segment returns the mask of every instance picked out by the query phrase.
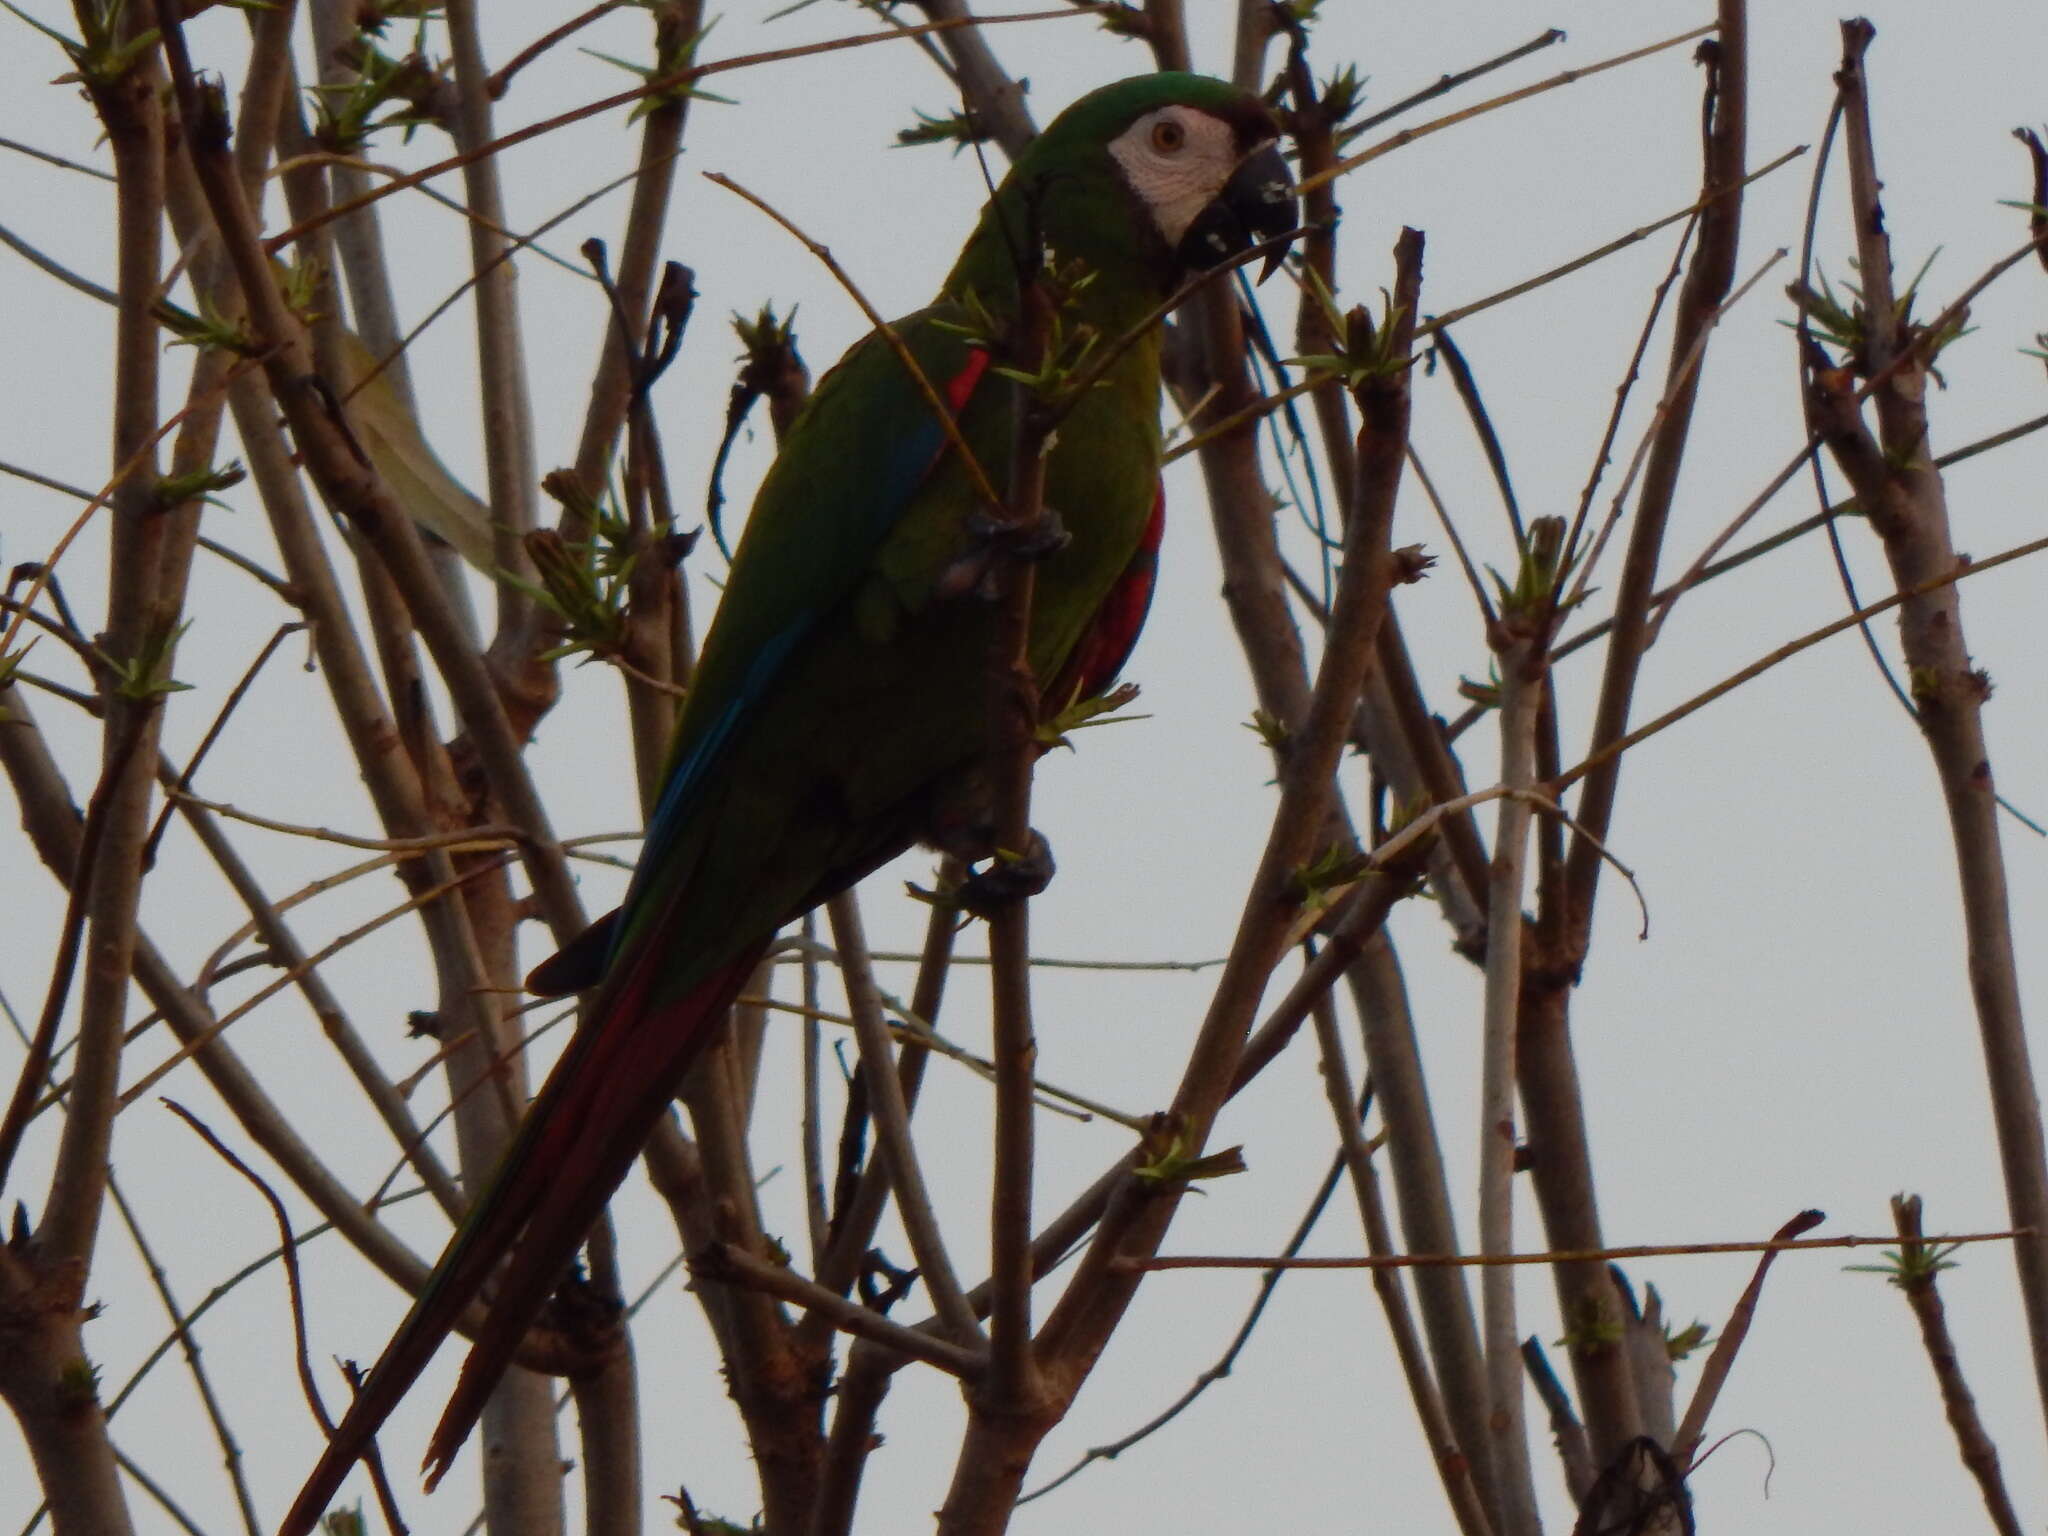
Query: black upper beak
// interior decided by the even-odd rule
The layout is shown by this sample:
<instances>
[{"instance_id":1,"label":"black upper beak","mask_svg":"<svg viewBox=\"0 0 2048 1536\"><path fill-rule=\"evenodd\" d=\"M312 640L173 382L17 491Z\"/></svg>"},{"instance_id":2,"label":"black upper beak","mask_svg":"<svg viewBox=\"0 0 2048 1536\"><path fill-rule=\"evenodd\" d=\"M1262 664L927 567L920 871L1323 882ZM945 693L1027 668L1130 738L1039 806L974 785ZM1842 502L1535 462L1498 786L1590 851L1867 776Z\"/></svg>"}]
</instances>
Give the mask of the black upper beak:
<instances>
[{"instance_id":1,"label":"black upper beak","mask_svg":"<svg viewBox=\"0 0 2048 1536\"><path fill-rule=\"evenodd\" d=\"M1254 246L1276 239L1298 228L1298 204L1288 166L1276 143L1263 146L1240 163L1216 198L1199 213L1183 235L1176 254L1184 266L1205 270ZM1286 244L1269 251L1260 274L1260 282L1272 274L1287 253Z\"/></svg>"}]
</instances>

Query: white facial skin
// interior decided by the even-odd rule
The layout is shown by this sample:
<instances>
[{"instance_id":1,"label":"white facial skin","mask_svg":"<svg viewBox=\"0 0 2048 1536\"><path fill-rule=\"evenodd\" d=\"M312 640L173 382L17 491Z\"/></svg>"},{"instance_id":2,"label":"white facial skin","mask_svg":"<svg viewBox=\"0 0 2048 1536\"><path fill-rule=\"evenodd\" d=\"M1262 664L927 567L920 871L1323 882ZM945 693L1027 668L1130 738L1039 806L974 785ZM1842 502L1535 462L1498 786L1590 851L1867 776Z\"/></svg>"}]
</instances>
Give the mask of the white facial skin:
<instances>
[{"instance_id":1,"label":"white facial skin","mask_svg":"<svg viewBox=\"0 0 2048 1536\"><path fill-rule=\"evenodd\" d=\"M1142 116L1107 147L1127 180L1149 208L1169 247L1176 247L1195 218L1218 195L1240 160L1229 123L1185 106L1168 106Z\"/></svg>"}]
</instances>

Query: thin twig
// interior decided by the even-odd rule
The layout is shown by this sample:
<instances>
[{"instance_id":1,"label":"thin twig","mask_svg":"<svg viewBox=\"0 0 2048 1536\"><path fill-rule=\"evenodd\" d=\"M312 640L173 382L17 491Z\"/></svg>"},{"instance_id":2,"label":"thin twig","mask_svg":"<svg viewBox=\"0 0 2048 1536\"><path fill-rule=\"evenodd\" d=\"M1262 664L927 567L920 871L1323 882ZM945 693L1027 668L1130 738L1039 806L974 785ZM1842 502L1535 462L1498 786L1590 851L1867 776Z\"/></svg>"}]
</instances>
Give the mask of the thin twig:
<instances>
[{"instance_id":1,"label":"thin twig","mask_svg":"<svg viewBox=\"0 0 2048 1536\"><path fill-rule=\"evenodd\" d=\"M1892 1282L1903 1292L1915 1316L1964 1465L1977 1482L1991 1522L2001 1536L2021 1536L2026 1527L2015 1510L2001 1472L1997 1451L1982 1421L1962 1371L1937 1284L1937 1274L1944 1267L1941 1248L1922 1237L1922 1204L1919 1196L1894 1195L1892 1203L1900 1244Z\"/></svg>"},{"instance_id":2,"label":"thin twig","mask_svg":"<svg viewBox=\"0 0 2048 1536\"><path fill-rule=\"evenodd\" d=\"M212 1043L220 1033L298 979L299 974L326 962L331 956L410 912L418 910L461 886L503 867L502 859L465 870L450 881L425 891L355 927L308 956L301 966L294 966L234 1008L214 1019L207 1027L121 1093L118 1107L126 1109L171 1071Z\"/></svg>"},{"instance_id":3,"label":"thin twig","mask_svg":"<svg viewBox=\"0 0 2048 1536\"><path fill-rule=\"evenodd\" d=\"M1639 381L1642 365L1667 298L1680 274L1698 226L1697 214L1685 225L1665 273L1656 287L1623 378L1616 388L1614 401L1565 539L1563 565L1568 569L1576 565L1585 524L1600 482L1612 461L1612 454L1634 385ZM1553 650L1553 661L1562 651Z\"/></svg>"},{"instance_id":4,"label":"thin twig","mask_svg":"<svg viewBox=\"0 0 2048 1536\"><path fill-rule=\"evenodd\" d=\"M1084 17L1096 14L1098 7L1083 3L1066 8L993 16L976 16L914 25L890 32L862 34L710 61L649 80L641 86L614 93L520 128L458 154L444 158L389 183L333 205L313 219L298 222L262 242L271 254L305 238L317 228L419 183L436 178L477 159L489 157L566 126L684 88L712 75L963 28Z\"/></svg>"},{"instance_id":5,"label":"thin twig","mask_svg":"<svg viewBox=\"0 0 2048 1536\"><path fill-rule=\"evenodd\" d=\"M1804 443L1698 555L1690 568L1659 597L1659 609L1667 611L1700 577L1714 557L1787 484L1822 446L1820 431L1810 428ZM1996 260L1933 320L1915 327L1927 335L1938 335L1964 321L1973 302L2000 277L2034 253L2037 247L2032 240ZM1906 348L1860 381L1847 404L1859 404L1877 393L1916 353Z\"/></svg>"},{"instance_id":6,"label":"thin twig","mask_svg":"<svg viewBox=\"0 0 2048 1536\"><path fill-rule=\"evenodd\" d=\"M111 184L116 180L115 175L97 167L70 160L64 157L9 138L0 137L0 149L6 149L42 161L58 168L78 172Z\"/></svg>"},{"instance_id":7,"label":"thin twig","mask_svg":"<svg viewBox=\"0 0 2048 1536\"><path fill-rule=\"evenodd\" d=\"M895 1072L908 1111L915 1106L929 1060L928 1037L936 1038L933 1026L942 1006L958 927L956 914L935 906L927 916L925 940L909 1009L905 1010L883 994L877 993L918 1027L904 1037ZM853 1288L884 1211L889 1194L887 1159L870 1158L850 1194L837 1200L825 1225L827 1241L824 1257L814 1271L821 1283L843 1294ZM965 878L965 866L949 856L940 862L940 885L953 885ZM849 1088L847 1111L849 1131L852 1127L854 1094L866 1095L866 1085L858 1079Z\"/></svg>"},{"instance_id":8,"label":"thin twig","mask_svg":"<svg viewBox=\"0 0 2048 1536\"><path fill-rule=\"evenodd\" d=\"M489 76L487 90L491 100L502 99L512 80L518 72L553 47L603 16L625 4L628 0L601 0L596 4L550 30L514 55L510 60Z\"/></svg>"},{"instance_id":9,"label":"thin twig","mask_svg":"<svg viewBox=\"0 0 2048 1536\"><path fill-rule=\"evenodd\" d=\"M1772 252L1738 288L1713 309L1678 362L1616 491L1606 519L1576 567L1575 579L1565 606L1576 605L1590 589L1590 582L1612 533L1624 515L1627 499L1657 446L1665 424L1682 402L1690 400L1696 388L1694 381L1708 341L1722 320L1788 252L1782 247ZM1644 650L1655 644L1668 607L1652 617L1642 641Z\"/></svg>"},{"instance_id":10,"label":"thin twig","mask_svg":"<svg viewBox=\"0 0 2048 1536\"><path fill-rule=\"evenodd\" d=\"M143 1233L140 1220L117 1179L110 1175L108 1185L112 1200L170 1320L171 1334L181 1346L201 1404L220 1450L237 1508L248 1536L262 1536L262 1526L251 1497L244 1472L245 1457L228 1424L226 1414L205 1367L200 1346L189 1317L179 1305L162 1264Z\"/></svg>"},{"instance_id":11,"label":"thin twig","mask_svg":"<svg viewBox=\"0 0 2048 1536\"><path fill-rule=\"evenodd\" d=\"M884 1020L892 1039L899 1044L927 1050L966 1067L985 1081L994 1082L997 1076L994 1062L940 1035L901 1002L878 990L878 998L886 1011L897 1014L902 1021ZM1032 1087L1038 1106L1080 1122L1101 1118L1142 1132L1150 1119L1115 1107L1076 1090L1065 1088L1034 1077ZM855 1020L848 1015L744 991L735 1001L773 1012L797 1016L811 1023L828 1023L852 1029Z\"/></svg>"},{"instance_id":12,"label":"thin twig","mask_svg":"<svg viewBox=\"0 0 2048 1536\"><path fill-rule=\"evenodd\" d=\"M170 791L171 798L233 821L300 838L370 851L412 853L437 849L456 852L485 852L517 847L520 840L517 829L505 825L485 823L416 837L396 838L373 838L332 829L275 819L175 788Z\"/></svg>"},{"instance_id":13,"label":"thin twig","mask_svg":"<svg viewBox=\"0 0 2048 1536\"><path fill-rule=\"evenodd\" d=\"M44 1086L85 933L91 872L95 867L106 824L111 781L136 749L138 733L131 727L124 745L118 744L109 768L117 772L102 774L81 827L67 904L43 1008L4 1117L0 1119L0 1188L6 1188L16 1153Z\"/></svg>"},{"instance_id":14,"label":"thin twig","mask_svg":"<svg viewBox=\"0 0 2048 1536\"><path fill-rule=\"evenodd\" d=\"M539 524L539 494L531 386L526 365L516 265L509 259L518 248L510 237L499 161L485 155L462 166L464 205L480 217L467 223L477 333L476 370L496 564L499 569L530 581L533 569L522 538ZM445 121L458 149L467 150L493 141L493 95L483 52L477 0L448 0L443 16L453 68L454 99ZM509 648L526 644L534 597L517 582L495 584L498 644ZM518 1457L517 1446L508 1448L508 1457Z\"/></svg>"},{"instance_id":15,"label":"thin twig","mask_svg":"<svg viewBox=\"0 0 2048 1536\"><path fill-rule=\"evenodd\" d=\"M1692 204L1647 224L1557 267L1427 321L1418 328L1418 334L1431 335L1482 310L1496 306L1612 255L1675 223L1700 215L1731 189L1717 186ZM1739 178L1733 185L1738 190L1764 178L1805 155L1809 146L1797 145L1764 166Z\"/></svg>"},{"instance_id":16,"label":"thin twig","mask_svg":"<svg viewBox=\"0 0 2048 1536\"><path fill-rule=\"evenodd\" d=\"M985 1357L978 1351L958 1346L920 1330L894 1322L885 1315L802 1277L789 1267L764 1260L730 1243L721 1243L690 1257L691 1272L705 1279L755 1289L829 1319L836 1328L855 1337L870 1339L970 1382L985 1370Z\"/></svg>"},{"instance_id":17,"label":"thin twig","mask_svg":"<svg viewBox=\"0 0 2048 1536\"><path fill-rule=\"evenodd\" d=\"M167 1490L127 1453L116 1447L113 1455L121 1471L138 1485L165 1514L188 1536L208 1536L207 1532L175 1501Z\"/></svg>"},{"instance_id":18,"label":"thin twig","mask_svg":"<svg viewBox=\"0 0 2048 1536\"><path fill-rule=\"evenodd\" d=\"M280 1253L285 1273L295 1344L295 1362L302 1392L313 1417L323 1431L331 1437L334 1425L322 1399L312 1373L302 1283L289 1216L277 1194L260 1175L235 1153L203 1121L175 1100L163 1099L163 1106L184 1121L220 1158L255 1187L268 1204L280 1234Z\"/></svg>"},{"instance_id":19,"label":"thin twig","mask_svg":"<svg viewBox=\"0 0 2048 1536\"><path fill-rule=\"evenodd\" d=\"M860 959L866 949L859 912L849 893L840 893L827 904L828 919L842 958L842 967L882 1155L888 1166L892 1188L926 1288L955 1346L976 1351L982 1344L981 1328L953 1269L923 1178L908 1124L908 1112L894 1068L889 1038L870 973Z\"/></svg>"},{"instance_id":20,"label":"thin twig","mask_svg":"<svg viewBox=\"0 0 2048 1536\"><path fill-rule=\"evenodd\" d=\"M829 1243L829 1218L824 1185L822 1085L822 1036L817 1012L821 1007L821 968L816 951L817 918L814 910L802 917L802 1005L804 1012L801 1047L801 1091L800 1142L810 1266L814 1274L821 1271Z\"/></svg>"},{"instance_id":21,"label":"thin twig","mask_svg":"<svg viewBox=\"0 0 2048 1536\"><path fill-rule=\"evenodd\" d=\"M143 856L145 867L153 863L177 794L188 789L195 774L218 739L236 708L243 702L265 664L288 637L305 629L302 622L291 622L279 626L266 641L227 695L206 731L172 784L166 786L166 800L145 840Z\"/></svg>"},{"instance_id":22,"label":"thin twig","mask_svg":"<svg viewBox=\"0 0 2048 1536\"><path fill-rule=\"evenodd\" d=\"M7 654L17 646L24 615L54 576L56 567L95 513L107 504L118 489L145 464L161 442L181 427L192 415L209 407L242 375L260 366L260 358L241 358L207 394L189 400L183 409L159 423L148 439L118 464L110 480L96 493L92 495L38 565L37 573L20 601L23 607L0 640L0 654ZM8 472L53 488L75 493L73 488L26 470L8 466Z\"/></svg>"},{"instance_id":23,"label":"thin twig","mask_svg":"<svg viewBox=\"0 0 2048 1536\"><path fill-rule=\"evenodd\" d=\"M1904 588L1790 641L1652 720L1601 747L1551 781L1549 788L1558 793L1600 766L1772 668L1818 644L1914 598L2048 549L2048 537L2032 540Z\"/></svg>"},{"instance_id":24,"label":"thin twig","mask_svg":"<svg viewBox=\"0 0 2048 1536\"><path fill-rule=\"evenodd\" d=\"M1671 224L1698 215L1719 193L1715 193L1546 271L1421 322L1416 329L1418 338L1434 335L1446 327L1560 279L1632 246ZM1312 378L1265 397L1215 422L1197 435L1176 445L1165 457L1168 463L1280 408L1284 404L1317 388L1319 381ZM1738 183L1742 186L1768 175L1807 153L1807 146L1796 146Z\"/></svg>"},{"instance_id":25,"label":"thin twig","mask_svg":"<svg viewBox=\"0 0 2048 1536\"><path fill-rule=\"evenodd\" d=\"M1326 181L1335 179L1421 138L1517 102L1680 46L1715 31L1717 24L1710 23L1635 50L1578 68L1405 130L1376 145L1344 159L1314 177L1304 179L1297 187L1303 193Z\"/></svg>"},{"instance_id":26,"label":"thin twig","mask_svg":"<svg viewBox=\"0 0 2048 1536\"><path fill-rule=\"evenodd\" d=\"M1204 1371L1164 1410L1115 1441L1089 1448L1075 1463L1055 1477L1017 1498L1020 1506L1052 1492L1078 1476L1096 1461L1113 1460L1174 1420L1214 1384L1228 1377L1252 1336L1286 1271L1273 1267L1262 1278L1247 1313L1220 1357ZM1308 1240L1345 1173L1346 1157L1342 1149L1336 1154L1283 1251L1283 1258L1295 1257ZM1372 1102L1372 1084L1368 1082L1356 1103L1356 1118L1362 1122Z\"/></svg>"},{"instance_id":27,"label":"thin twig","mask_svg":"<svg viewBox=\"0 0 2048 1536\"><path fill-rule=\"evenodd\" d=\"M587 270L575 262L539 244L539 236L559 224L570 214L588 206L630 180L635 173L628 173L579 196L572 205L525 235L489 220L457 199L425 184L415 184L412 189L470 223L476 224L524 249L529 249L552 265L587 282L591 278ZM392 178L407 174L399 167L330 151L304 151L274 164L269 171L270 177L282 177L302 168L323 166ZM474 279L474 274L455 291L466 292ZM446 299L435 310L446 308Z\"/></svg>"},{"instance_id":28,"label":"thin twig","mask_svg":"<svg viewBox=\"0 0 2048 1536\"><path fill-rule=\"evenodd\" d=\"M314 1418L331 1438L334 1426L319 1394L311 1366L302 1278L299 1269L296 1243L287 1212L279 1196L254 1169L230 1149L205 1123L176 1101L163 1100L164 1106L185 1121L220 1158L253 1185L269 1206L280 1235L280 1254L286 1279L295 1343L295 1361L303 1394ZM387 1527L397 1534L407 1529L397 1510L395 1499L374 1444L364 1453Z\"/></svg>"},{"instance_id":29,"label":"thin twig","mask_svg":"<svg viewBox=\"0 0 2048 1536\"><path fill-rule=\"evenodd\" d=\"M354 400L416 344L427 329L457 305L490 271L514 258L523 250L531 249L587 281L590 277L589 271L543 250L537 243L541 237L642 174L642 167L631 170L585 193L528 232L521 234L499 229L457 205L471 220L504 237L507 243L495 252L482 268L474 268L412 325L391 349L375 356L367 370L350 384L340 397L344 405Z\"/></svg>"},{"instance_id":30,"label":"thin twig","mask_svg":"<svg viewBox=\"0 0 2048 1536\"><path fill-rule=\"evenodd\" d=\"M1425 1255L1277 1257L1273 1256L1187 1255L1118 1258L1114 1267L1126 1272L1184 1269L1247 1269L1272 1267L1307 1270L1343 1270L1380 1268L1475 1267L1600 1263L1634 1259L1864 1248L1896 1243L1896 1235L1847 1235L1834 1237L1607 1247L1595 1250L1526 1252L1491 1255ZM2031 1228L1941 1235L1925 1240L1935 1246L2017 1241L2035 1236Z\"/></svg>"},{"instance_id":31,"label":"thin twig","mask_svg":"<svg viewBox=\"0 0 2048 1536\"><path fill-rule=\"evenodd\" d=\"M990 509L1000 508L1002 501L962 431L952 410L892 325L873 306L827 247L816 241L759 196L721 172L705 172L705 178L749 202L795 238L828 269L901 362L919 392L934 413L983 504Z\"/></svg>"},{"instance_id":32,"label":"thin twig","mask_svg":"<svg viewBox=\"0 0 2048 1536\"><path fill-rule=\"evenodd\" d=\"M1682 1420L1669 1446L1680 1467L1691 1467L1714 1406L1753 1320L1766 1276L1778 1250L1771 1249L1763 1252L1752 1278L1739 1299L1706 1362ZM1790 1242L1826 1219L1817 1209L1799 1213L1774 1234L1773 1242Z\"/></svg>"},{"instance_id":33,"label":"thin twig","mask_svg":"<svg viewBox=\"0 0 2048 1536\"><path fill-rule=\"evenodd\" d=\"M1463 85L1565 40L1567 35L1563 29L1551 28L1526 43L1460 72L1444 75L1432 84L1351 125L1353 134L1368 131L1428 101L1449 93Z\"/></svg>"},{"instance_id":34,"label":"thin twig","mask_svg":"<svg viewBox=\"0 0 2048 1536\"><path fill-rule=\"evenodd\" d=\"M400 1094L319 970L305 967L299 975L298 986L314 1016L399 1145L408 1149L409 1161L453 1223L459 1222L466 1205L455 1181L423 1139ZM306 951L231 838L209 813L186 802L179 806L180 813L218 869L248 909L250 921L240 933L261 935L265 960L289 968L303 968ZM205 961L194 983L199 990L228 974L219 949ZM173 774L169 762L159 762L159 783L168 782ZM375 861L379 867L390 867L390 861Z\"/></svg>"},{"instance_id":35,"label":"thin twig","mask_svg":"<svg viewBox=\"0 0 2048 1536\"><path fill-rule=\"evenodd\" d=\"M1034 954L1030 961L1035 968L1072 970L1089 972L1176 973L1197 973L1216 968L1224 963L1223 957L1194 960L1122 960L1057 957ZM917 964L924 957L915 952L875 950L869 958L878 963ZM992 962L987 955L966 954L951 956L951 963L964 966L986 966ZM830 949L822 949L827 958L835 957Z\"/></svg>"},{"instance_id":36,"label":"thin twig","mask_svg":"<svg viewBox=\"0 0 2048 1536\"><path fill-rule=\"evenodd\" d=\"M118 296L111 290L73 271L3 226L0 226L0 241L46 274L84 295L110 307L118 306Z\"/></svg>"},{"instance_id":37,"label":"thin twig","mask_svg":"<svg viewBox=\"0 0 2048 1536\"><path fill-rule=\"evenodd\" d=\"M1460 1447L1398 1272L1381 1270L1371 1272L1371 1283L1381 1305L1415 1413L1463 1536L1490 1536L1495 1527L1475 1485L1469 1455ZM1335 1008L1327 994L1311 1010L1326 1098L1337 1124L1342 1158L1351 1182L1367 1247L1372 1253L1393 1253L1395 1245L1372 1157L1359 1117L1352 1112L1353 1097ZM1488 1456L1495 1473L1515 1476L1514 1464Z\"/></svg>"},{"instance_id":38,"label":"thin twig","mask_svg":"<svg viewBox=\"0 0 2048 1536\"><path fill-rule=\"evenodd\" d=\"M1777 532L1700 568L1693 585L1704 584L1781 548L1843 516L1859 515L1861 509L1853 497L1833 504ZM1934 463L1943 469L2048 428L2048 413L2027 420L1935 457ZM1603 619L1559 642L1553 649L1553 660L1560 659L1602 639L1612 631L1612 619ZM1677 581L1659 590L1653 597L1653 606L1661 606L1679 590Z\"/></svg>"}]
</instances>

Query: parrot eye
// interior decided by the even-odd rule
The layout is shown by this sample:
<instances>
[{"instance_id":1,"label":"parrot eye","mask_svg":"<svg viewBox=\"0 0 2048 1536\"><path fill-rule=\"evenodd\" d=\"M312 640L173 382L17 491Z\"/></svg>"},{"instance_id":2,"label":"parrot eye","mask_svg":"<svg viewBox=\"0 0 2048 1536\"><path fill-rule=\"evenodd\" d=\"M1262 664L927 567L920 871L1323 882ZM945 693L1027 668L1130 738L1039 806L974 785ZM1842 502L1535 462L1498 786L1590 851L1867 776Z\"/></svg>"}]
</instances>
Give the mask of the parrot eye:
<instances>
[{"instance_id":1,"label":"parrot eye","mask_svg":"<svg viewBox=\"0 0 2048 1536\"><path fill-rule=\"evenodd\" d=\"M1186 142L1186 131L1182 124L1172 118L1163 118L1152 126L1150 136L1152 147L1159 152L1170 154L1179 151Z\"/></svg>"}]
</instances>

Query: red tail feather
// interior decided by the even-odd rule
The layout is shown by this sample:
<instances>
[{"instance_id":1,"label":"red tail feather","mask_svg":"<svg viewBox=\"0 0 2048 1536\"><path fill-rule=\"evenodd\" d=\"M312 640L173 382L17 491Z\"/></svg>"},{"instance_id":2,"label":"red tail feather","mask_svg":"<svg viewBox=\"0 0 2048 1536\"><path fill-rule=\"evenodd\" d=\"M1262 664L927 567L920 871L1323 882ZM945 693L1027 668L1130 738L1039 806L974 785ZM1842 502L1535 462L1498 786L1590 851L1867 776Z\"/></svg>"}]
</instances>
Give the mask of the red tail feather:
<instances>
[{"instance_id":1,"label":"red tail feather","mask_svg":"<svg viewBox=\"0 0 2048 1536\"><path fill-rule=\"evenodd\" d=\"M424 1462L430 1491L467 1437L525 1333L545 1305L612 1192L616 1189L766 946L755 944L676 1002L643 1012L654 966L644 963L606 1010L581 1031L536 1098L501 1168L444 1255L439 1269L375 1366L280 1528L279 1536L307 1536L350 1469L491 1275L496 1255L506 1254L494 1293Z\"/></svg>"}]
</instances>

